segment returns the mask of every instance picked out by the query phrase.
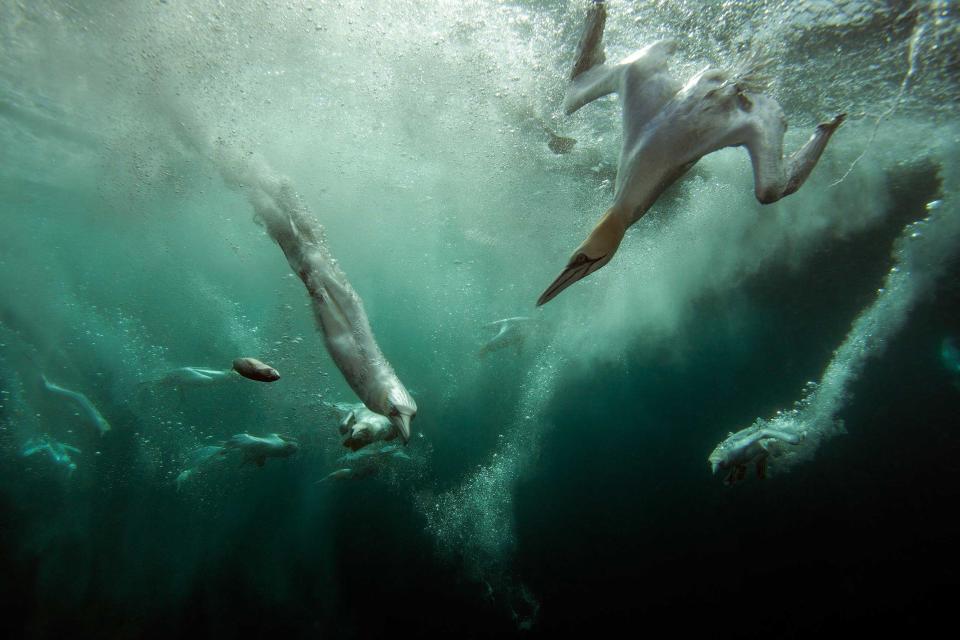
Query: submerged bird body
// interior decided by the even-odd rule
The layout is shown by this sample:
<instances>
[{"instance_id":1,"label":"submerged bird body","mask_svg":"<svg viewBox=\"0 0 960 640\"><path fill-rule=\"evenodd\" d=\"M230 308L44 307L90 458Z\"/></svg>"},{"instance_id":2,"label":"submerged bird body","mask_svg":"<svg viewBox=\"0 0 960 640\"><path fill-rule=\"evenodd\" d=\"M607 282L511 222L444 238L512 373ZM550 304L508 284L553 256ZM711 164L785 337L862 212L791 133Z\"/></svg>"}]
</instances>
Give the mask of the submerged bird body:
<instances>
[{"instance_id":1,"label":"submerged bird body","mask_svg":"<svg viewBox=\"0 0 960 640\"><path fill-rule=\"evenodd\" d=\"M781 444L797 445L803 441L803 435L786 432L759 424L731 434L715 448L708 458L714 473L729 471L724 483L732 484L744 478L748 465L755 464L758 477L765 478L767 461L770 455L779 456Z\"/></svg>"},{"instance_id":2,"label":"submerged bird body","mask_svg":"<svg viewBox=\"0 0 960 640\"><path fill-rule=\"evenodd\" d=\"M329 354L352 390L369 409L386 417L394 424L405 443L410 439L412 422L418 407L378 345L361 299L328 247L324 228L298 195L289 179L273 171L263 158L241 147L225 144L221 137L210 135L193 114L174 109L177 127L184 141L202 154L213 156L224 180L232 187L244 193L255 211L255 218L281 250L291 270L302 282L310 298L315 319ZM404 247L393 246L393 252L403 253Z\"/></svg>"},{"instance_id":3,"label":"submerged bird body","mask_svg":"<svg viewBox=\"0 0 960 640\"><path fill-rule=\"evenodd\" d=\"M370 410L362 404L351 405L339 426L339 432L343 436L342 445L355 452L364 447L378 441L391 441L401 434L393 423L386 417Z\"/></svg>"},{"instance_id":4,"label":"submerged bird body","mask_svg":"<svg viewBox=\"0 0 960 640\"><path fill-rule=\"evenodd\" d=\"M604 64L602 37L606 16L604 3L598 1L591 9L563 107L568 115L601 96L616 92L622 100L623 138L613 204L602 217L586 240L575 250L567 266L539 298L538 305L545 304L565 288L607 264L617 250L627 229L644 215L666 189L689 170L703 156L726 147L745 146L751 158L755 180L755 195L762 204L773 202L797 190L815 166L828 141L845 116L841 114L828 123L820 124L809 141L786 161L783 157L783 138L787 124L782 110L776 100L755 91L761 84L753 69L734 74L715 69L703 70L683 86L669 73L668 64L677 42L667 39L650 45L615 65Z\"/></svg>"},{"instance_id":5,"label":"submerged bird body","mask_svg":"<svg viewBox=\"0 0 960 640\"><path fill-rule=\"evenodd\" d=\"M350 387L369 410L387 418L394 426L405 443L410 439L410 424L417 412L417 405L388 362L376 341L361 299L328 249L323 237L323 228L305 209L288 183L281 181L277 183L265 180L261 185L262 197L253 202L258 216L264 222L270 235L282 249L291 268L303 282L310 297L317 322L321 328L327 350Z\"/></svg>"},{"instance_id":6,"label":"submerged bird body","mask_svg":"<svg viewBox=\"0 0 960 640\"><path fill-rule=\"evenodd\" d=\"M67 389L51 382L43 375L42 380L45 389L55 394L68 398L80 408L82 414L98 431L102 436L112 428L109 423L92 402L84 394Z\"/></svg>"},{"instance_id":7,"label":"submerged bird body","mask_svg":"<svg viewBox=\"0 0 960 640\"><path fill-rule=\"evenodd\" d=\"M22 457L28 457L40 453L46 453L55 465L65 467L68 475L75 471L77 467L70 456L70 452L78 454L82 452L77 448L44 436L44 437L28 440L21 452Z\"/></svg>"}]
</instances>

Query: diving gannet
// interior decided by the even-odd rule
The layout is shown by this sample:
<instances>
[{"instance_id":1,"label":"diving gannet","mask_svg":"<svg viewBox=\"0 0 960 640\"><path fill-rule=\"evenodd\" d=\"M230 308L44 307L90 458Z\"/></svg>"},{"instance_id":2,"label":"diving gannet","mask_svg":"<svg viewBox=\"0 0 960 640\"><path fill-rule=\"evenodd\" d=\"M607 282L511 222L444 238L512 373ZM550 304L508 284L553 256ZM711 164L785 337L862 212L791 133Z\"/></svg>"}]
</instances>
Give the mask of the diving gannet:
<instances>
[{"instance_id":1,"label":"diving gannet","mask_svg":"<svg viewBox=\"0 0 960 640\"><path fill-rule=\"evenodd\" d=\"M71 460L70 451L77 454L82 453L78 448L71 446L48 437L43 435L42 437L28 440L21 451L21 456L28 457L45 451L56 465L65 467L69 476L78 466Z\"/></svg>"},{"instance_id":2,"label":"diving gannet","mask_svg":"<svg viewBox=\"0 0 960 640\"><path fill-rule=\"evenodd\" d=\"M723 471L730 471L725 479L725 484L732 484L743 479L748 465L755 464L758 477L762 479L766 477L767 458L772 455L775 457L781 453L781 443L796 445L803 441L803 435L785 432L759 424L728 435L713 451L708 458L714 474Z\"/></svg>"},{"instance_id":3,"label":"diving gannet","mask_svg":"<svg viewBox=\"0 0 960 640\"><path fill-rule=\"evenodd\" d=\"M257 155L227 144L208 134L194 115L173 106L171 114L182 140L199 152L212 158L226 183L245 194L255 213L255 219L265 227L268 234L281 248L291 269L302 281L311 299L314 315L323 336L327 351L351 388L367 408L388 418L397 429L405 443L409 441L412 421L417 412L417 405L380 349L377 343L361 300L327 246L323 227L302 202L288 179L274 172L264 160Z\"/></svg>"},{"instance_id":4,"label":"diving gannet","mask_svg":"<svg viewBox=\"0 0 960 640\"><path fill-rule=\"evenodd\" d=\"M370 410L362 404L357 404L352 406L339 425L339 432L343 437L342 444L353 452L374 442L381 441L389 441L394 439L400 434L394 423L385 417Z\"/></svg>"},{"instance_id":5,"label":"diving gannet","mask_svg":"<svg viewBox=\"0 0 960 640\"><path fill-rule=\"evenodd\" d=\"M67 397L79 406L83 414L98 430L101 436L110 431L111 427L109 423L88 398L84 394L66 389L49 381L42 373L41 375L42 381L45 388L53 393Z\"/></svg>"},{"instance_id":6,"label":"diving gannet","mask_svg":"<svg viewBox=\"0 0 960 640\"><path fill-rule=\"evenodd\" d=\"M757 200L764 204L772 203L796 191L806 180L845 114L818 125L811 139L788 159L783 159L783 138L788 124L780 105L772 98L757 92L762 86L756 67L735 74L715 69L705 69L682 86L668 72L668 61L677 48L676 40L657 41L615 65L606 65L602 41L606 17L605 3L600 0L591 6L564 102L564 110L568 116L595 99L616 92L622 101L623 137L613 205L606 211L588 237L573 253L565 269L541 295L536 305L543 305L573 283L606 265L613 257L627 229L647 212L664 190L690 169L701 157L725 147L746 146L752 162Z\"/></svg>"},{"instance_id":7,"label":"diving gannet","mask_svg":"<svg viewBox=\"0 0 960 640\"><path fill-rule=\"evenodd\" d=\"M303 282L310 297L316 319L321 329L329 353L351 388L370 411L388 418L405 444L410 440L410 424L417 412L417 404L397 376L377 344L361 299L352 286L326 246L323 228L302 204L288 181L260 176L257 192L250 195L259 220L265 225L268 233L281 248L291 268Z\"/></svg>"}]
</instances>

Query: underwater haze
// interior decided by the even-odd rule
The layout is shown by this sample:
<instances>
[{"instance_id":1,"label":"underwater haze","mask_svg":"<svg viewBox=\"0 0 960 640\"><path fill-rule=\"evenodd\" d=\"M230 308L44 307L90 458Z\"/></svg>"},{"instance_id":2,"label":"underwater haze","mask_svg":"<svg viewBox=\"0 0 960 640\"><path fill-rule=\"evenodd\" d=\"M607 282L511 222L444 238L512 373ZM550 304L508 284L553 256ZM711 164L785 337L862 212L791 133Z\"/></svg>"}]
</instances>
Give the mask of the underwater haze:
<instances>
[{"instance_id":1,"label":"underwater haze","mask_svg":"<svg viewBox=\"0 0 960 640\"><path fill-rule=\"evenodd\" d=\"M735 147L706 156L630 229L611 263L540 308L535 302L613 199L622 130L620 101L611 95L565 117L561 105L586 14L587 0L0 1L0 630L4 637L394 637L696 632L723 637L801 637L820 632L912 631L949 622L960 583L956 507L960 492L960 7L952 0L609 1L604 40L609 61L666 37L679 41L671 68L678 78L759 58L789 122L786 152L799 148L818 123L848 114L802 189L773 205L757 202L749 156ZM316 217L326 231L319 239L360 296L379 347L418 405L410 439L345 448L340 426L363 415L359 399L329 353L310 298L263 221L271 207ZM739 474L714 473L707 458L729 435L765 429L795 434ZM238 357L255 357L280 371L275 382L246 380L229 369ZM244 433L288 444L262 458L234 436ZM502 337L494 321L521 317Z\"/></svg>"}]
</instances>

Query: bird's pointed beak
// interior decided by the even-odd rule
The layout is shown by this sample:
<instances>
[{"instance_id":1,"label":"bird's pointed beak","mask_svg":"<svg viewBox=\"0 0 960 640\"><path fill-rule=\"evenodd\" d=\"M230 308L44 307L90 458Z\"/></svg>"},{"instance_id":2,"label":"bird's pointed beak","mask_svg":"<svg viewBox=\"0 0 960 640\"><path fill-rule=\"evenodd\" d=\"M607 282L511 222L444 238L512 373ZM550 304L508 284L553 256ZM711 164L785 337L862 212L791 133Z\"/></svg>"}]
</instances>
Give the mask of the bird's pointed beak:
<instances>
[{"instance_id":1,"label":"bird's pointed beak","mask_svg":"<svg viewBox=\"0 0 960 640\"><path fill-rule=\"evenodd\" d=\"M592 259L583 253L579 253L574 256L562 273L557 277L538 299L537 306L541 306L554 298L567 287L586 276L601 265L597 265L607 256L602 256Z\"/></svg>"},{"instance_id":2,"label":"bird's pointed beak","mask_svg":"<svg viewBox=\"0 0 960 640\"><path fill-rule=\"evenodd\" d=\"M400 415L393 416L389 418L392 423L397 429L404 444L408 444L411 435L410 422L411 419L409 415L399 414Z\"/></svg>"},{"instance_id":3,"label":"bird's pointed beak","mask_svg":"<svg viewBox=\"0 0 960 640\"><path fill-rule=\"evenodd\" d=\"M586 239L576 250L564 270L543 293L537 301L537 306L541 306L552 299L572 284L606 265L614 256L624 236L627 227L622 220L619 208L611 207L601 218Z\"/></svg>"}]
</instances>

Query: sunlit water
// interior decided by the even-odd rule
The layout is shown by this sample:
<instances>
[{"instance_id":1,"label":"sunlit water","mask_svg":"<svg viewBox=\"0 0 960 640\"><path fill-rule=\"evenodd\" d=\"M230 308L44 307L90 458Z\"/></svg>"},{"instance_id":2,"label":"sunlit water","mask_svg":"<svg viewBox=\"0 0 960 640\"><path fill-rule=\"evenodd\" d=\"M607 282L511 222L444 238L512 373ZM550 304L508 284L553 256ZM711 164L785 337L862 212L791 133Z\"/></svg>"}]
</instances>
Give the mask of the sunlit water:
<instances>
[{"instance_id":1,"label":"sunlit water","mask_svg":"<svg viewBox=\"0 0 960 640\"><path fill-rule=\"evenodd\" d=\"M941 361L941 346L960 333L957 312L960 22L952 2L610 2L605 42L612 60L658 38L678 37L677 76L761 54L771 59L772 90L789 117L788 151L803 143L816 124L842 111L850 115L803 189L772 206L756 203L748 157L736 148L709 155L630 230L613 263L538 310L532 304L610 201L620 138L619 103L608 97L565 119L559 107L587 2L169 2L134 3L0 2L0 594L15 636L282 633L300 637L453 632L470 635L664 623L724 633L792 633L832 624L856 626L880 609L901 622L928 616L958 574L948 513L957 499L956 372ZM334 403L357 401L323 348L302 286L252 215L250 185L282 178L326 227L328 246L363 299L379 343L420 406L406 460L386 457L354 480L317 482L343 465ZM705 460L716 443L760 416L806 434L768 478L725 488ZM258 467L218 457L184 478L199 452L243 431L295 435L301 451ZM226 368L239 355L255 355L283 372L270 386L241 380L180 392L151 382L185 365ZM479 355L489 321L530 315L523 347ZM88 396L112 427L102 437L79 408L45 389L40 376ZM74 469L45 451L21 455L42 436L65 444ZM567 156L551 154L541 122L578 142Z\"/></svg>"}]
</instances>

